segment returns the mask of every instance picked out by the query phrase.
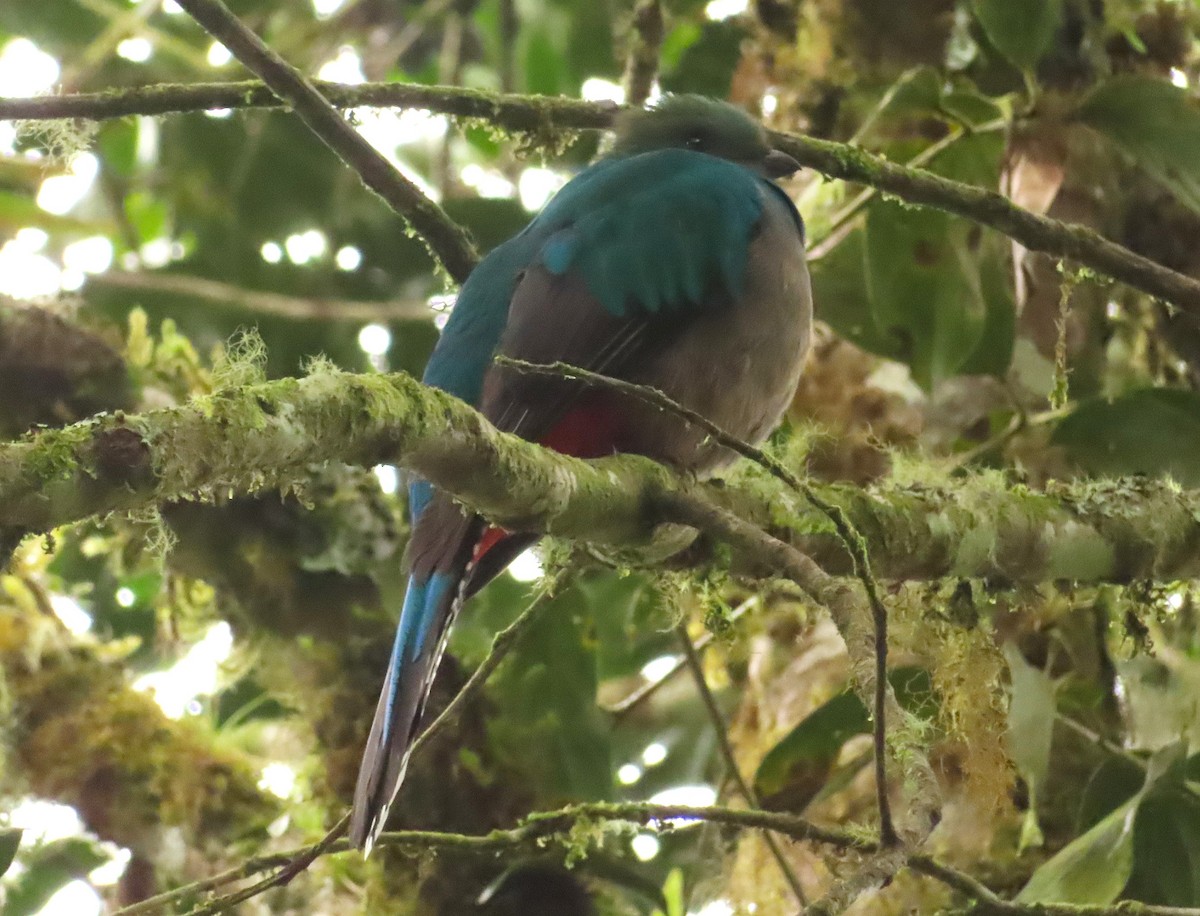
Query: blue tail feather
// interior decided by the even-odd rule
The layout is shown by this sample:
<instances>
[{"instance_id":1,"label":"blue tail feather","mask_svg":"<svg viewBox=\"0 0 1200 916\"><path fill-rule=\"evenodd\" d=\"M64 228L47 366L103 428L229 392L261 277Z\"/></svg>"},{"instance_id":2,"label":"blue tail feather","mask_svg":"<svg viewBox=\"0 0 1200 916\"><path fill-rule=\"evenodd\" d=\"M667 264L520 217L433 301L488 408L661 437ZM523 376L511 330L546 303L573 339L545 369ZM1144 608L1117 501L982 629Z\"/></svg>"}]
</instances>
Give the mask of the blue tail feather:
<instances>
[{"instance_id":1,"label":"blue tail feather","mask_svg":"<svg viewBox=\"0 0 1200 916\"><path fill-rule=\"evenodd\" d=\"M436 572L426 580L410 578L393 647L386 678L369 735L359 774L349 835L353 844L368 851L384 825L390 806L403 779L412 742L443 647L443 638L453 614L462 572L451 573Z\"/></svg>"}]
</instances>

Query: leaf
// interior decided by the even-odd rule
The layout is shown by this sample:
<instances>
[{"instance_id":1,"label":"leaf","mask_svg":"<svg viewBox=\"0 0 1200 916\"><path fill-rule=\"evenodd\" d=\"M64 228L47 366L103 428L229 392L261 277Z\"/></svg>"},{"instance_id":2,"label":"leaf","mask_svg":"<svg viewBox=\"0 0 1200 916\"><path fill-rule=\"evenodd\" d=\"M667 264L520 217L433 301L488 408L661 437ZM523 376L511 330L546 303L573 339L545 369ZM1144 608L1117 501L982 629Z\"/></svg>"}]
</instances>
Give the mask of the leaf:
<instances>
[{"instance_id":1,"label":"leaf","mask_svg":"<svg viewBox=\"0 0 1200 916\"><path fill-rule=\"evenodd\" d=\"M863 701L849 689L826 702L808 715L765 755L755 775L754 785L765 807L775 810L798 810L803 808L823 787L846 741L857 735L870 733L870 719ZM932 718L936 712L936 705L928 672L921 668L905 667L892 670L889 678L901 707L923 718Z\"/></svg>"},{"instance_id":2,"label":"leaf","mask_svg":"<svg viewBox=\"0 0 1200 916\"><path fill-rule=\"evenodd\" d=\"M911 209L889 200L875 200L868 208L866 236L866 271L869 307L876 326L887 337L911 368L916 381L928 390L955 373L981 340L986 321L986 307L971 258L965 258L963 231L944 213Z\"/></svg>"},{"instance_id":3,"label":"leaf","mask_svg":"<svg viewBox=\"0 0 1200 916\"><path fill-rule=\"evenodd\" d=\"M112 231L114 227L108 222L52 214L40 208L33 197L6 190L0 189L0 229L7 233L14 233L22 227L35 227L51 232L86 234L103 234Z\"/></svg>"},{"instance_id":4,"label":"leaf","mask_svg":"<svg viewBox=\"0 0 1200 916\"><path fill-rule=\"evenodd\" d=\"M663 609L660 593L646 577L638 574L623 575L614 571L604 571L581 578L574 586L585 600L595 629L598 676L603 680L634 675L651 659L678 651L675 634Z\"/></svg>"},{"instance_id":5,"label":"leaf","mask_svg":"<svg viewBox=\"0 0 1200 916\"><path fill-rule=\"evenodd\" d=\"M878 113L882 116L910 119L915 115L936 115L955 123L962 122L975 126L994 120L1001 116L1001 110L994 101L974 90L950 85L939 70L927 65L906 70L888 90L878 107Z\"/></svg>"},{"instance_id":6,"label":"leaf","mask_svg":"<svg viewBox=\"0 0 1200 916\"><path fill-rule=\"evenodd\" d=\"M742 56L742 45L748 34L745 28L734 19L720 21L705 21L698 38L679 52L678 64L661 74L660 81L663 91L697 93L724 99L729 96L735 70Z\"/></svg>"},{"instance_id":7,"label":"leaf","mask_svg":"<svg viewBox=\"0 0 1200 916\"><path fill-rule=\"evenodd\" d=\"M767 753L755 774L754 787L765 808L772 810L800 810L814 797L824 783L845 742L854 736L868 732L869 722L865 706L854 693L844 692L831 699L811 713Z\"/></svg>"},{"instance_id":8,"label":"leaf","mask_svg":"<svg viewBox=\"0 0 1200 916\"><path fill-rule=\"evenodd\" d=\"M1106 759L1091 776L1084 790L1077 820L1077 831L1081 833L1089 829L1122 804L1138 794L1145 782L1145 772L1133 761L1126 757L1115 755Z\"/></svg>"},{"instance_id":9,"label":"leaf","mask_svg":"<svg viewBox=\"0 0 1200 916\"><path fill-rule=\"evenodd\" d=\"M1011 682L1008 734L1010 755L1029 786L1031 795L1035 797L1049 769L1052 733L1056 714L1055 682L1043 671L1029 664L1014 643L1006 642L1002 650L1009 667Z\"/></svg>"},{"instance_id":10,"label":"leaf","mask_svg":"<svg viewBox=\"0 0 1200 916\"><path fill-rule=\"evenodd\" d=\"M1062 0L975 0L974 7L976 17L992 45L1021 70L1030 70L1050 47L1063 18Z\"/></svg>"},{"instance_id":11,"label":"leaf","mask_svg":"<svg viewBox=\"0 0 1200 916\"><path fill-rule=\"evenodd\" d=\"M1107 904L1115 900L1129 879L1133 865L1134 818L1140 795L1121 805L1084 834L1071 842L1037 870L1015 899L1016 903L1039 903L1058 902L1082 904Z\"/></svg>"},{"instance_id":12,"label":"leaf","mask_svg":"<svg viewBox=\"0 0 1200 916\"><path fill-rule=\"evenodd\" d=\"M684 894L684 880L683 871L679 868L674 868L669 872L661 890L667 906L666 916L684 916L686 905Z\"/></svg>"},{"instance_id":13,"label":"leaf","mask_svg":"<svg viewBox=\"0 0 1200 916\"><path fill-rule=\"evenodd\" d=\"M99 849L92 840L82 837L71 837L35 846L23 859L26 869L7 887L4 902L4 916L23 916L38 912L57 891L70 881L84 877L95 868L109 861L109 857Z\"/></svg>"},{"instance_id":14,"label":"leaf","mask_svg":"<svg viewBox=\"0 0 1200 916\"><path fill-rule=\"evenodd\" d=\"M817 316L855 344L881 356L908 363L917 382L929 390L949 376L962 373L1003 375L1011 363L1016 335L1008 240L933 211L920 211L889 200L875 200L867 209L866 231L853 230L841 243L810 265ZM1003 142L994 132L963 138L941 152L932 167L937 174L982 186L996 185Z\"/></svg>"},{"instance_id":15,"label":"leaf","mask_svg":"<svg viewBox=\"0 0 1200 916\"><path fill-rule=\"evenodd\" d=\"M1137 474L1156 476L1168 475L1185 486L1200 486L1200 394L1176 389L1148 388L1129 392L1110 401L1099 397L1083 402L1057 426L1051 442L1063 447L1082 468L1094 474L1115 476Z\"/></svg>"},{"instance_id":16,"label":"leaf","mask_svg":"<svg viewBox=\"0 0 1200 916\"><path fill-rule=\"evenodd\" d=\"M23 833L23 828L5 828L0 831L0 876L4 875L12 865L19 847Z\"/></svg>"},{"instance_id":17,"label":"leaf","mask_svg":"<svg viewBox=\"0 0 1200 916\"><path fill-rule=\"evenodd\" d=\"M1200 147L1200 107L1187 91L1163 80L1139 76L1120 76L1102 83L1081 104L1078 114L1081 121L1106 137L1128 154L1136 163L1175 194L1179 200L1194 210L1200 211L1200 158L1195 154Z\"/></svg>"},{"instance_id":18,"label":"leaf","mask_svg":"<svg viewBox=\"0 0 1200 916\"><path fill-rule=\"evenodd\" d=\"M1185 773L1185 744L1182 740L1157 750L1147 762L1141 788L1082 835L1071 842L1038 869L1015 899L1016 903L1036 903L1059 902L1081 904L1107 904L1115 900L1129 882L1134 871L1138 825L1146 823L1141 810L1148 800L1177 790Z\"/></svg>"},{"instance_id":19,"label":"leaf","mask_svg":"<svg viewBox=\"0 0 1200 916\"><path fill-rule=\"evenodd\" d=\"M1165 791L1151 793L1139 807L1134 829L1134 860L1133 873L1123 896L1149 903L1171 906L1190 907L1200 906L1200 799L1192 792L1177 786Z\"/></svg>"},{"instance_id":20,"label":"leaf","mask_svg":"<svg viewBox=\"0 0 1200 916\"><path fill-rule=\"evenodd\" d=\"M611 798L613 786L611 726L596 707L597 659L590 637L587 603L574 588L555 597L536 622L526 631L500 670L494 675L487 691L499 712L488 723L489 737L503 756L517 762L519 770L529 775L530 786L542 803L572 799L601 800Z\"/></svg>"}]
</instances>

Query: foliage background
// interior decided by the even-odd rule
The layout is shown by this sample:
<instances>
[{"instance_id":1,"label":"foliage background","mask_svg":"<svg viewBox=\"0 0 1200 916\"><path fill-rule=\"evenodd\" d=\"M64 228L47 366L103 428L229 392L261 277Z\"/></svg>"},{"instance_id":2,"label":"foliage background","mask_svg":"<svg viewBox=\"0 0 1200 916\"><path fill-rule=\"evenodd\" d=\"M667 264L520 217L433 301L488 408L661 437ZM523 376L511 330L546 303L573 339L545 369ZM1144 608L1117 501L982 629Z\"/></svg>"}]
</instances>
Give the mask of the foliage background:
<instances>
[{"instance_id":1,"label":"foliage background","mask_svg":"<svg viewBox=\"0 0 1200 916\"><path fill-rule=\"evenodd\" d=\"M6 718L3 788L15 860L3 881L5 914L120 906L319 834L346 805L390 640L405 529L394 469L316 468L302 492L169 504L159 514L98 520L21 542L0 582L0 639ZM437 334L428 301L447 289L420 242L286 111L199 112L98 122L0 122L0 291L0 427L5 439L102 411L150 409L258 377L298 375L319 355L350 371L420 370ZM776 454L821 480L944 493L967 504L1005 486L1050 487L1095 476L1144 475L1200 487L1200 327L1196 318L959 219L805 173L787 185L807 218L820 337ZM1183 273L1200 273L1200 114L1195 103L1197 9L1192 3L1139 0L756 0L666 0L656 87L733 99L778 128L851 143L1008 196L1030 210L1082 224ZM1200 908L1200 763L1188 756L1200 687L1193 582L1013 582L997 578L886 582L900 697L927 720L921 739L938 779L941 819L929 847L1007 896L1105 905L1119 898ZM866 710L847 689L845 647L827 618L786 585L731 578L718 554L699 570L666 572L592 556L458 724L413 765L397 818L409 826L476 834L571 800L736 799L700 694L678 664L677 621L705 645L704 675L718 697L738 763L766 806L837 824L873 823ZM532 913L545 896L552 912L793 913L796 904L760 837L699 826L661 836L619 831L567 872L557 854L328 857L291 885L249 904L252 912ZM628 54L652 39L620 0L360 0L307 4L244 0L229 7L302 71L336 81L384 80L597 99L619 97ZM244 72L169 0L0 4L0 76L7 96L244 78ZM499 123L363 108L351 115L377 146L488 248L517 231L551 191L598 150L595 135L514 134ZM475 602L457 628L433 703L445 703L537 587L506 575ZM954 901L943 885L906 873L855 903L858 912L931 912ZM845 856L798 843L785 856L810 899L845 888ZM621 699L661 678L662 687L623 713ZM554 544L547 565L561 567L569 547Z\"/></svg>"}]
</instances>

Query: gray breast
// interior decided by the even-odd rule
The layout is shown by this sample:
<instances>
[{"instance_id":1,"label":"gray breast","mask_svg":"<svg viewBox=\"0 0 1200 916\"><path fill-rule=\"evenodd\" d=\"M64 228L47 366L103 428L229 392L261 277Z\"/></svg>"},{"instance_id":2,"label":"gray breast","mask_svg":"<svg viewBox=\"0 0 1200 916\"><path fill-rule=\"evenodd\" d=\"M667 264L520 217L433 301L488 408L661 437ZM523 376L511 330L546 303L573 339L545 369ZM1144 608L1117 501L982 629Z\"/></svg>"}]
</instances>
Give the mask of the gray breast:
<instances>
[{"instance_id":1,"label":"gray breast","mask_svg":"<svg viewBox=\"0 0 1200 916\"><path fill-rule=\"evenodd\" d=\"M786 204L764 189L764 212L756 235L750 244L743 295L739 301L712 307L687 327L665 350L642 364L630 379L656 388L680 403L706 417L726 432L754 444L764 439L779 422L795 392L809 347L812 319L811 291L802 240ZM656 459L703 474L732 461L733 454L716 446L692 425L654 409L640 407L626 427L625 449L652 455Z\"/></svg>"}]
</instances>

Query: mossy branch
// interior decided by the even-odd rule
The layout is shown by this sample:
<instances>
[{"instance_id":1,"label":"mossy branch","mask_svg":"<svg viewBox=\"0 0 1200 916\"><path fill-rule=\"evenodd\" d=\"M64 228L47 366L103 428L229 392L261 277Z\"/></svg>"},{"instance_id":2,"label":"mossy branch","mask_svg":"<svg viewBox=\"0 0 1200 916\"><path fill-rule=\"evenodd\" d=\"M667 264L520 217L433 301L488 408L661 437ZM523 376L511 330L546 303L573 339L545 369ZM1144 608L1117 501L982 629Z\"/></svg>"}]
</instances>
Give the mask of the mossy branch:
<instances>
[{"instance_id":1,"label":"mossy branch","mask_svg":"<svg viewBox=\"0 0 1200 916\"><path fill-rule=\"evenodd\" d=\"M0 535L45 531L92 516L147 508L167 501L296 486L308 477L311 464L335 461L365 466L391 462L415 471L509 530L537 531L601 543L632 545L647 539L666 496L696 496L768 531L834 573L853 570L841 540L823 513L765 471L749 471L732 485L694 483L646 459L628 455L582 462L499 432L471 407L404 374L360 375L324 370L302 379L287 379L223 390L178 406L135 415L109 414L0 446ZM999 474L956 479L952 488L884 486L871 491L833 485L815 488L824 502L841 507L866 544L879 579L983 577L1010 582L1172 580L1200 576L1200 493L1152 481L1058 483L1044 493L1006 484Z\"/></svg>"},{"instance_id":2,"label":"mossy branch","mask_svg":"<svg viewBox=\"0 0 1200 916\"><path fill-rule=\"evenodd\" d=\"M912 204L937 208L992 228L1016 240L1030 250L1070 259L1200 317L1200 282L1157 263L1099 235L1092 229L1034 214L994 191L936 176L926 170L900 165L846 144L779 132L772 134L773 142L800 162L824 175L880 189ZM566 99L491 93L452 87L378 83L349 86L314 81L309 84L336 108L373 107L418 108L462 118L483 119L508 130L545 136L564 131L609 127L617 106ZM0 100L0 120L106 119L136 115L154 115L221 108L240 109L285 107L285 103L261 82L249 81L227 83L163 84L129 90Z\"/></svg>"}]
</instances>

